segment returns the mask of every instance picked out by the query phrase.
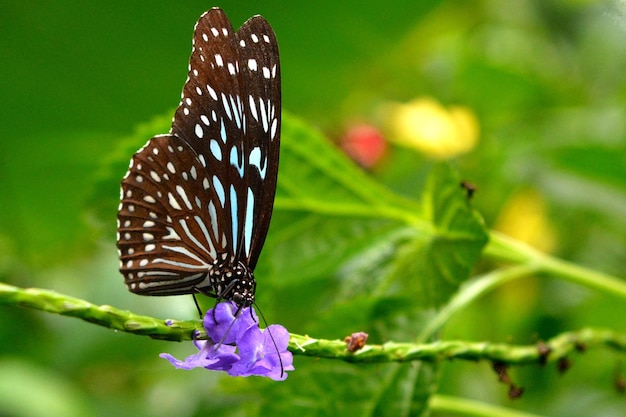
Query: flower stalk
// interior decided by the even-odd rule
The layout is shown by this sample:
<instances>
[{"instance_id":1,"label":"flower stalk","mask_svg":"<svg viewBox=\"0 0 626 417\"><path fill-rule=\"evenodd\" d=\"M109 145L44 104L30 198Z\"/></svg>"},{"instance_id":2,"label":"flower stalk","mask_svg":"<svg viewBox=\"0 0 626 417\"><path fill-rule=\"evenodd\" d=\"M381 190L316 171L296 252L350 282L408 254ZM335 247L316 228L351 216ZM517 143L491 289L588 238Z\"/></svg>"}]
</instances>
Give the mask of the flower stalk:
<instances>
[{"instance_id":1,"label":"flower stalk","mask_svg":"<svg viewBox=\"0 0 626 417\"><path fill-rule=\"evenodd\" d=\"M562 333L540 344L521 345L459 341L439 341L431 343L404 343L388 342L384 344L367 344L361 349L355 352L348 352L346 341L319 339L303 335L291 334L287 349L294 354L322 358L337 359L353 363L372 363L422 361L432 362L455 359L496 361L508 364L540 364L556 362L576 352L595 347L603 347L626 353L626 334L607 329L585 328L580 330ZM139 335L146 335L153 338L173 341L194 340L207 340L206 332L200 320L184 321L159 319L147 316L142 316L106 305L95 305L83 300L44 289L34 288L25 289L0 283L0 305L10 305L27 307L58 314L74 317L109 328Z\"/></svg>"}]
</instances>

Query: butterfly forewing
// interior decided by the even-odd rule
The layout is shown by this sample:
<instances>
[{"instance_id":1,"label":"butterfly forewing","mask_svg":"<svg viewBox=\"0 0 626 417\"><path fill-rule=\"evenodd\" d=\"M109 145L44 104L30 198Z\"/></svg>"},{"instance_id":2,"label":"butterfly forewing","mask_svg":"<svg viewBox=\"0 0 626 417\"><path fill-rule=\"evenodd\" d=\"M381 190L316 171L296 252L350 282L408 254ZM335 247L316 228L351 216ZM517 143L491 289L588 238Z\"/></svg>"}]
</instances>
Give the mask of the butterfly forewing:
<instances>
[{"instance_id":1,"label":"butterfly forewing","mask_svg":"<svg viewBox=\"0 0 626 417\"><path fill-rule=\"evenodd\" d=\"M219 258L242 264L250 271L254 269L269 226L275 192L278 163L280 122L280 73L276 40L268 23L260 16L250 18L237 33L221 9L212 9L201 17L195 28L188 76L170 134L154 137L133 158L129 170L122 183L122 200L118 216L119 224L118 246L122 263L121 270L131 291L148 295L171 295L194 292L208 285L208 292L221 296L207 277Z\"/></svg>"},{"instance_id":2,"label":"butterfly forewing","mask_svg":"<svg viewBox=\"0 0 626 417\"><path fill-rule=\"evenodd\" d=\"M202 16L195 27L188 76L181 97L181 102L175 114L171 132L189 144L203 160L211 177L211 184L218 194L215 204L218 212L217 219L227 245L228 252L233 254L238 231L234 226L243 210L231 198L230 185L234 186L238 176L237 169L230 162L230 149L240 150L243 145L244 137L243 127L240 123L242 112L236 101L243 87L240 82L237 47L233 28L225 14L220 10L214 9Z\"/></svg>"},{"instance_id":3,"label":"butterfly forewing","mask_svg":"<svg viewBox=\"0 0 626 417\"><path fill-rule=\"evenodd\" d=\"M281 113L280 69L278 48L275 36L267 21L258 15L247 21L236 34L242 68L241 75L242 84L246 86L246 94L243 98L246 124L246 139L244 143L244 155L246 155L244 178L248 194L255 200L251 211L246 213L244 228L243 250L252 269L255 267L268 230L275 194L278 167Z\"/></svg>"}]
</instances>

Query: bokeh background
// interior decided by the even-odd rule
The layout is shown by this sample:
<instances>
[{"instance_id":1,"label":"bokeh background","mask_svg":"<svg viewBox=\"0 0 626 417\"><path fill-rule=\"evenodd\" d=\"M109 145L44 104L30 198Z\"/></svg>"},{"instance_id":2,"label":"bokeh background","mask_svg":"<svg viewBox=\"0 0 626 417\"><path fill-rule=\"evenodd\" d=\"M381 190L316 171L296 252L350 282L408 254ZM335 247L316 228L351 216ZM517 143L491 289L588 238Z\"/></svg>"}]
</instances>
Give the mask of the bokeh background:
<instances>
[{"instance_id":1,"label":"bokeh background","mask_svg":"<svg viewBox=\"0 0 626 417\"><path fill-rule=\"evenodd\" d=\"M484 216L486 224L545 251L598 270L624 277L626 258L626 1L540 0L282 2L205 1L9 2L0 3L0 280L16 285L42 287L155 317L195 318L195 306L185 297L151 298L128 294L119 275L114 241L118 183L124 173L120 152L137 129L149 131L156 118L169 118L178 102L187 69L193 25L202 12L215 5L224 8L236 28L253 14L263 14L271 23L279 39L283 79L283 108L324 132L359 161L370 174L400 194L417 199L433 161L448 158L477 189L472 203ZM283 416L325 394L323 388L293 374L277 389L272 381L233 379L202 371L178 372L156 355L164 350L185 357L190 347L119 333L71 319L13 307L0 308L0 416L147 416L252 415L263 412L262 401L282 401ZM618 383L626 372L624 357L602 349L573 358L573 368L561 376L552 368L515 368L511 375L527 390L522 398L512 401L487 364L445 363L437 392L547 415L574 416L614 416L626 414L626 398ZM514 282L483 298L447 326L444 338L530 343L566 330L596 325L626 331L626 308L620 300L542 276ZM289 322L291 331L329 338L342 337L341 330L312 325L321 310L309 309L293 315L298 305L324 306L324 302L292 299L289 291L259 284L259 302L270 322ZM361 376L353 365L324 364L296 356L295 367L339 367L344 387L358 387ZM322 293L331 300L322 278L293 293ZM337 415L337 404L326 406L308 415Z\"/></svg>"}]
</instances>

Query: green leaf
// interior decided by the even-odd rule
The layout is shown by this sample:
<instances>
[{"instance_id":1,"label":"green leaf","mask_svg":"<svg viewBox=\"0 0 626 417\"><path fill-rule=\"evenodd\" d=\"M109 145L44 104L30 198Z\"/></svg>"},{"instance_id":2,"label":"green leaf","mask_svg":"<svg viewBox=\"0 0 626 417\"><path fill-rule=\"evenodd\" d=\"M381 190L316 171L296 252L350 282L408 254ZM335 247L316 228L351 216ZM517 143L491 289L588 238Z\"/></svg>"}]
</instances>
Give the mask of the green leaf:
<instances>
[{"instance_id":1,"label":"green leaf","mask_svg":"<svg viewBox=\"0 0 626 417\"><path fill-rule=\"evenodd\" d=\"M419 223L420 219L414 215L421 208L416 203L398 196L379 184L349 160L322 135L301 121L285 113L283 119L280 168L275 206L275 210L287 210L329 215L370 218L385 218L410 223Z\"/></svg>"},{"instance_id":2,"label":"green leaf","mask_svg":"<svg viewBox=\"0 0 626 417\"><path fill-rule=\"evenodd\" d=\"M436 390L438 377L437 374L439 366L437 364L422 362L417 362L409 365L397 365L391 366L389 378L387 378L381 386L381 391L376 397L376 401L372 415L381 416L420 416L428 414L428 401L430 397Z\"/></svg>"},{"instance_id":3,"label":"green leaf","mask_svg":"<svg viewBox=\"0 0 626 417\"><path fill-rule=\"evenodd\" d=\"M433 169L423 195L423 214L433 227L431 234L415 234L414 238L398 249L398 256L392 272L392 282L396 280L402 284L399 290L404 291L409 290L415 297L415 301L425 306L436 306L444 303L469 276L473 267L478 260L488 237L481 218L471 207L465 194L459 186L460 182L458 178L448 165L440 164Z\"/></svg>"},{"instance_id":4,"label":"green leaf","mask_svg":"<svg viewBox=\"0 0 626 417\"><path fill-rule=\"evenodd\" d=\"M332 416L419 416L427 406L428 395L435 385L436 377L430 369L433 364L397 364L382 366L356 366L349 364L326 361L312 361L307 358L302 358L298 362L297 372L292 372L285 384L274 384L267 387L268 394L262 397L271 399L263 402L258 414L263 415Z\"/></svg>"}]
</instances>

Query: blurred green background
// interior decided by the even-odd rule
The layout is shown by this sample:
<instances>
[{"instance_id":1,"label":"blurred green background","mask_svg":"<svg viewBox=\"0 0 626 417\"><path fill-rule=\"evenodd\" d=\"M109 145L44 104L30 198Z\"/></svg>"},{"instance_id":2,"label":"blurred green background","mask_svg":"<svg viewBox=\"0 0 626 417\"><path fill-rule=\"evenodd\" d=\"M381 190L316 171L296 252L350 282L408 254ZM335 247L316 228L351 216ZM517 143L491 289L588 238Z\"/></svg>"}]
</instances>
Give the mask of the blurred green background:
<instances>
[{"instance_id":1,"label":"blurred green background","mask_svg":"<svg viewBox=\"0 0 626 417\"><path fill-rule=\"evenodd\" d=\"M117 269L115 242L116 190L132 152L121 153L139 124L147 132L156 116L172 117L186 75L193 25L201 13L213 6L223 7L236 28L254 13L268 18L279 38L283 77L283 107L337 140L355 123L369 123L387 134L381 110L388 104L427 96L446 106L460 105L472 110L480 125L479 143L471 152L453 159L462 176L479 187L473 202L491 226L568 260L623 277L626 260L626 2L545 0L424 1L208 2L193 1L21 2L0 2L0 279L14 285L42 287L155 317L195 318L195 306L185 297L151 298L129 294ZM328 401L325 407L306 406L327 396L324 383L293 374L283 383L252 379L231 379L214 373L177 371L156 355L164 350L184 358L190 347L122 334L71 319L18 308L0 308L0 416L150 416L251 415L269 410L286 415L334 415L351 411L362 380L374 381L385 364L367 368L295 357L296 370L310 368L345 387L343 405ZM585 326L601 326L626 331L626 307L619 300L546 277L515 282L482 299L447 326L444 338L526 343ZM527 389L522 398L511 402L487 364L444 363L438 392L547 415L570 416L614 416L626 414L626 397L613 387L615 377L625 373L624 357L599 349L574 358L572 370L561 376L553 369L516 368L511 371L516 382ZM333 339L355 330L314 323L333 296L329 290L341 272L321 269L315 279L297 288L259 284L259 302L270 322L287 323L292 332ZM370 173L398 193L417 199L432 159L414 150L392 146ZM295 269L299 259L289 259Z\"/></svg>"}]
</instances>

